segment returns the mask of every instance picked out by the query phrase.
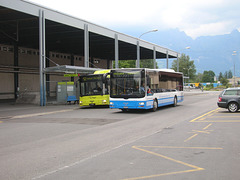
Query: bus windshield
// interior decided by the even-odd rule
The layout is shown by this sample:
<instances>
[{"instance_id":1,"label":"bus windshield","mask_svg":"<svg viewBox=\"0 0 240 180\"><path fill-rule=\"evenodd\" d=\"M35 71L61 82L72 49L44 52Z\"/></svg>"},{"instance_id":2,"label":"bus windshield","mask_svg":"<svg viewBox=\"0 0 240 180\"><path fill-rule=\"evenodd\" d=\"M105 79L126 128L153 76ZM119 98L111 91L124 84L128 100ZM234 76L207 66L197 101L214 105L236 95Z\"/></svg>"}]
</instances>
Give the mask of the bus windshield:
<instances>
[{"instance_id":1,"label":"bus windshield","mask_svg":"<svg viewBox=\"0 0 240 180\"><path fill-rule=\"evenodd\" d=\"M103 95L103 74L98 74L100 75L88 75L80 77L80 96L84 96L99 95ZM104 88L105 90L104 94L109 94L107 88Z\"/></svg>"},{"instance_id":2,"label":"bus windshield","mask_svg":"<svg viewBox=\"0 0 240 180\"><path fill-rule=\"evenodd\" d=\"M119 69L117 70L112 70L111 75L110 73L111 78L110 93L110 97L117 98L140 98L145 96L145 72L146 71L137 69L135 70L123 70Z\"/></svg>"}]
</instances>

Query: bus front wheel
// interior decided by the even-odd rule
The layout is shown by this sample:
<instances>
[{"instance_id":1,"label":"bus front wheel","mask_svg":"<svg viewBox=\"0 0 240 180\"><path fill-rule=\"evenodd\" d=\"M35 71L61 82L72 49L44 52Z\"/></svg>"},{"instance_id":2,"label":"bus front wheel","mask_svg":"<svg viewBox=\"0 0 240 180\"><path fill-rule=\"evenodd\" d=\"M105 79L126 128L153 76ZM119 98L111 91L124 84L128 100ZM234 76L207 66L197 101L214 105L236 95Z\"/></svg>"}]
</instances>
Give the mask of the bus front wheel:
<instances>
[{"instance_id":1,"label":"bus front wheel","mask_svg":"<svg viewBox=\"0 0 240 180\"><path fill-rule=\"evenodd\" d=\"M173 107L176 107L177 105L177 97L175 96L174 98Z\"/></svg>"},{"instance_id":2,"label":"bus front wheel","mask_svg":"<svg viewBox=\"0 0 240 180\"><path fill-rule=\"evenodd\" d=\"M153 106L152 110L154 113L157 109L158 105L156 100L153 101Z\"/></svg>"}]
</instances>

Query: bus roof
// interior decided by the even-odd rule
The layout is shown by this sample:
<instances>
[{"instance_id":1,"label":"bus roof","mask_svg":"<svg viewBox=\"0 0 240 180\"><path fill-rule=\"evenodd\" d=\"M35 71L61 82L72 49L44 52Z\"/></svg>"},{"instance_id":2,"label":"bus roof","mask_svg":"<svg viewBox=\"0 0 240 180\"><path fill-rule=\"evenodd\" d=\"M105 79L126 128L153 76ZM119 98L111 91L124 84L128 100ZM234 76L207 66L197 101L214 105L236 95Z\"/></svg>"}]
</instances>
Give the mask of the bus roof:
<instances>
[{"instance_id":1,"label":"bus roof","mask_svg":"<svg viewBox=\"0 0 240 180\"><path fill-rule=\"evenodd\" d=\"M120 69L125 70L123 69L129 70L127 69L132 70L137 69L141 70L142 69L146 69L148 71L158 71L165 72L178 73L182 74L182 72L176 72L172 69L156 69L142 68L123 68L119 69L112 69L115 70L122 70Z\"/></svg>"},{"instance_id":2,"label":"bus roof","mask_svg":"<svg viewBox=\"0 0 240 180\"><path fill-rule=\"evenodd\" d=\"M103 70L98 70L93 73L95 74L103 74L111 72L110 71L110 69L107 69Z\"/></svg>"}]
</instances>

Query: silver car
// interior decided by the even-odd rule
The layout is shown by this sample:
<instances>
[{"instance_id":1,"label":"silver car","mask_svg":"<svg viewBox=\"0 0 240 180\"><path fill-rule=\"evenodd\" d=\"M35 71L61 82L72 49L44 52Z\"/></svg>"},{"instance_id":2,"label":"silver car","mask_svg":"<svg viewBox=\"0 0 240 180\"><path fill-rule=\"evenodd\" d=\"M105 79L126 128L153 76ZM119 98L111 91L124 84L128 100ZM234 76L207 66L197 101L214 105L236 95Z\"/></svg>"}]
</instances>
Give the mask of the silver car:
<instances>
[{"instance_id":1,"label":"silver car","mask_svg":"<svg viewBox=\"0 0 240 180\"><path fill-rule=\"evenodd\" d=\"M219 107L223 108L227 108L229 111L230 112L237 112L239 110L240 104L240 88L229 88L224 90L223 90L221 94L219 96L218 101L217 103Z\"/></svg>"}]
</instances>

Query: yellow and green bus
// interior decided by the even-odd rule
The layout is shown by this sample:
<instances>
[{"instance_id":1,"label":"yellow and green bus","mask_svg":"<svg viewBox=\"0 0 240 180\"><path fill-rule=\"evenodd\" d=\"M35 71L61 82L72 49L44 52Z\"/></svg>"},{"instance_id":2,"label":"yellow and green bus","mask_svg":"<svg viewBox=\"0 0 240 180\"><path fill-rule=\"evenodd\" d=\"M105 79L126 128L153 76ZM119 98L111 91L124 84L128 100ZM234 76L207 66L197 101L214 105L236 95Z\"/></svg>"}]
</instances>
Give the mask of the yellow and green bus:
<instances>
[{"instance_id":1,"label":"yellow and green bus","mask_svg":"<svg viewBox=\"0 0 240 180\"><path fill-rule=\"evenodd\" d=\"M99 71L95 71L94 74L84 75L79 77L80 90L79 105L82 106L94 106L105 105L109 105L109 89L110 83L109 85L110 79L110 70L97 70Z\"/></svg>"}]
</instances>

